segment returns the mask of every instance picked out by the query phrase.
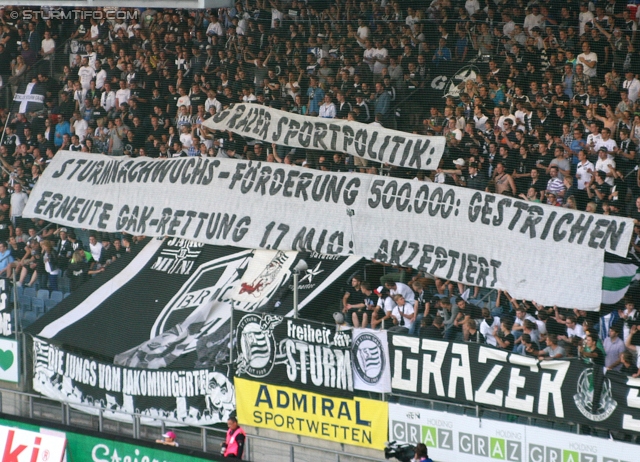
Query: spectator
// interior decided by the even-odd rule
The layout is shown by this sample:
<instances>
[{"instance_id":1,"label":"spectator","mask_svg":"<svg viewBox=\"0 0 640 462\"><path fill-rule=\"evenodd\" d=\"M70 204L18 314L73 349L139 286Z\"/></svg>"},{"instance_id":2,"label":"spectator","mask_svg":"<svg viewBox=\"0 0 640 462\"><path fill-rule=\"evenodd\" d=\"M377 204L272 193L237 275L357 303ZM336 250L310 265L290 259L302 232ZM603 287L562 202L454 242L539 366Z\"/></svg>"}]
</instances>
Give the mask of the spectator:
<instances>
[{"instance_id":1,"label":"spectator","mask_svg":"<svg viewBox=\"0 0 640 462\"><path fill-rule=\"evenodd\" d=\"M494 326L493 335L496 340L498 348L509 351L513 350L515 340L513 335L511 332L513 326L513 322L509 319L503 319L500 324L500 328Z\"/></svg>"},{"instance_id":2,"label":"spectator","mask_svg":"<svg viewBox=\"0 0 640 462\"><path fill-rule=\"evenodd\" d=\"M604 338L603 344L605 355L605 367L609 370L614 370L619 371L622 367L620 359L621 355L626 349L624 342L619 338L620 330L620 326L614 325L609 328L608 337Z\"/></svg>"}]
</instances>

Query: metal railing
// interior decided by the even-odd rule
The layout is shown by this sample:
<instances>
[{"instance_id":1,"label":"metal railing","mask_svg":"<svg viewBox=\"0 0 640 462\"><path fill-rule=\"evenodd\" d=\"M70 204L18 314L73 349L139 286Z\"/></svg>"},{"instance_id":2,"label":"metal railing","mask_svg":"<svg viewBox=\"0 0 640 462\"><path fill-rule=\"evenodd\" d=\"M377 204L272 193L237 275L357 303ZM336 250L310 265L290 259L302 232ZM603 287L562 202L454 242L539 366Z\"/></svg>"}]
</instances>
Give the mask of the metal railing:
<instances>
[{"instance_id":1,"label":"metal railing","mask_svg":"<svg viewBox=\"0 0 640 462\"><path fill-rule=\"evenodd\" d=\"M131 419L131 423L105 418L105 410L81 404L61 401L29 393L4 389L0 389L0 413L60 424L85 430L89 429L105 434L118 435L151 442L156 440L168 427L177 434L181 447L209 453L219 453L220 445L225 439L225 431L221 429L194 425L182 428L183 423L169 419L155 419L159 425L145 425L141 422L151 418L139 414L108 410L108 414L121 414L124 418ZM315 448L300 442L284 441L261 435L249 434L245 451L244 460L265 460L265 449L255 449L257 442L270 443L278 454L278 460L286 460L287 457L292 462L296 459L297 450L314 451L329 456L315 460L358 461L380 461L380 458L320 447ZM77 409L87 408L85 412Z\"/></svg>"},{"instance_id":2,"label":"metal railing","mask_svg":"<svg viewBox=\"0 0 640 462\"><path fill-rule=\"evenodd\" d=\"M152 418L135 413L130 413L117 410L107 410L87 405L65 401L61 401L35 394L5 389L0 389L0 413L22 417L26 417L46 422L52 422L72 427L92 430L107 434L127 436L136 439L153 441L169 427L179 435L181 446L205 452L219 452L220 443L224 441L225 430L216 428L194 425L184 428L184 423L170 419ZM105 414L120 414L121 419L115 420L107 418ZM142 422L152 420L156 425L146 425Z\"/></svg>"}]
</instances>

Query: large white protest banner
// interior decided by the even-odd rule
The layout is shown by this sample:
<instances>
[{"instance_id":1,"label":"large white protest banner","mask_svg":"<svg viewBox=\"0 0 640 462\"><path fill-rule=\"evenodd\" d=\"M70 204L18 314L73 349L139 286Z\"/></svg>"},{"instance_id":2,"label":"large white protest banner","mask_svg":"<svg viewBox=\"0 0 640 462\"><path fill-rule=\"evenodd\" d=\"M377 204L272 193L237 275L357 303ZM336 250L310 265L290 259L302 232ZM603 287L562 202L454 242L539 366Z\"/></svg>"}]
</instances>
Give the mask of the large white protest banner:
<instances>
[{"instance_id":1,"label":"large white protest banner","mask_svg":"<svg viewBox=\"0 0 640 462\"><path fill-rule=\"evenodd\" d=\"M445 147L445 137L414 135L377 126L344 120L303 116L254 104L240 104L214 115L202 124L211 130L228 130L238 134L267 142L298 148L347 153L370 160L410 168L436 170Z\"/></svg>"},{"instance_id":2,"label":"large white protest banner","mask_svg":"<svg viewBox=\"0 0 640 462\"><path fill-rule=\"evenodd\" d=\"M483 287L507 290L514 297L551 305L597 310L600 303L605 251L625 256L632 233L632 221L628 218L605 216L528 202L509 197L438 184L370 175L326 172L277 164L195 157L166 160L118 158L74 152L58 152L35 187L23 215L75 227L152 236L174 236L210 244L274 250L314 251L331 255L358 255L392 265L409 266L444 279Z\"/></svg>"}]
</instances>

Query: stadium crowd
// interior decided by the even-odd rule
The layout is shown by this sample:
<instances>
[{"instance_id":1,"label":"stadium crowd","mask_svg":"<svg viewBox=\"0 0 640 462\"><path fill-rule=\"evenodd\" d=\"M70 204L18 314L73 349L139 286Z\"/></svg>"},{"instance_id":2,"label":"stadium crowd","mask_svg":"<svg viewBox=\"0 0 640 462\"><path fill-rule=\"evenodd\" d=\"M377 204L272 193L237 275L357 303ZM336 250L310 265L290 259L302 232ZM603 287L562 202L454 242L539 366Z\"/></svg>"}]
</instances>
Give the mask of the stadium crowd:
<instances>
[{"instance_id":1,"label":"stadium crowd","mask_svg":"<svg viewBox=\"0 0 640 462\"><path fill-rule=\"evenodd\" d=\"M5 6L0 15L0 75L5 93L0 122L5 128L0 146L3 179L0 188L0 242L0 277L18 271L20 284L35 284L38 272L47 279L40 284L55 289L57 276L79 262L83 274L102 270L137 240L92 234L84 243L84 256L76 232L21 218L26 199L49 161L61 150L161 159L188 156L210 156L292 164L332 171L357 171L445 183L571 208L632 217L637 224L629 255L640 262L640 176L637 147L640 143L640 66L636 10L617 0L587 2L440 0L430 2L337 0L328 2L314 1L246 0L230 8L197 11L124 9L111 20L106 13L58 19L48 7L26 21L24 8ZM409 283L387 282L380 289L358 279L344 296L344 315L352 324L379 327L385 319L415 335L483 342L545 359L579 354L637 375L633 354L640 340L635 322L640 318L631 297L604 322L596 314L538 306L499 294L492 307L481 309L467 300L465 287L438 280L433 284L416 275ZM228 132L209 131L202 122L237 102L264 105L302 115L353 120L420 134L446 136L446 150L438 170L425 172L374 164L353 156L269 145ZM11 96L30 81L46 90L45 111L22 114L11 113ZM437 83L443 76L457 85L443 91Z\"/></svg>"}]
</instances>

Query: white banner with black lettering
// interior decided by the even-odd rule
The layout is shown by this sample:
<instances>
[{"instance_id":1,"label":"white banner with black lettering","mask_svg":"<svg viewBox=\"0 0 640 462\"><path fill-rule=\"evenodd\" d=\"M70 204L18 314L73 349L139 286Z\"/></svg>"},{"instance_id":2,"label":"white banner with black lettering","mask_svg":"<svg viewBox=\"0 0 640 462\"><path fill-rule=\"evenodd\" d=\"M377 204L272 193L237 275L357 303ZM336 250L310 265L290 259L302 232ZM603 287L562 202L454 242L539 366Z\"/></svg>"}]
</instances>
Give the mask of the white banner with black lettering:
<instances>
[{"instance_id":1,"label":"white banner with black lettering","mask_svg":"<svg viewBox=\"0 0 640 462\"><path fill-rule=\"evenodd\" d=\"M631 219L599 215L523 201L514 198L445 185L361 174L326 172L277 164L195 157L166 160L118 158L74 152L58 152L32 192L23 217L36 217L68 226L134 234L178 237L215 245L230 245L248 248L311 251L332 255L358 255L391 265L408 266L440 278L483 287L506 290L514 297L546 304L596 311L600 304L605 251L625 256L632 233ZM588 270L576 272L576 262Z\"/></svg>"},{"instance_id":2,"label":"white banner with black lettering","mask_svg":"<svg viewBox=\"0 0 640 462\"><path fill-rule=\"evenodd\" d=\"M502 421L472 417L389 403L389 440L414 445L421 442L427 446L429 457L438 461L461 460L468 462L485 462L489 460L501 460L513 462L628 462L637 460L638 447L635 445L607 439L508 422L506 416Z\"/></svg>"},{"instance_id":3,"label":"white banner with black lettering","mask_svg":"<svg viewBox=\"0 0 640 462\"><path fill-rule=\"evenodd\" d=\"M240 104L216 114L202 124L209 129L229 131L255 139L290 147L344 153L371 160L414 169L433 170L437 169L445 147L445 137L416 135L367 124L339 119L331 119L303 116L255 104Z\"/></svg>"},{"instance_id":4,"label":"white banner with black lettering","mask_svg":"<svg viewBox=\"0 0 640 462\"><path fill-rule=\"evenodd\" d=\"M354 389L382 393L387 393L391 392L391 380L387 332L363 328L358 328L353 330L352 349L352 361L354 384Z\"/></svg>"}]
</instances>

